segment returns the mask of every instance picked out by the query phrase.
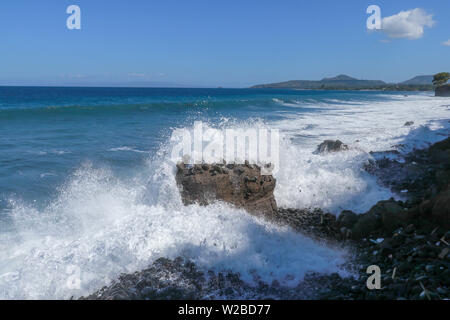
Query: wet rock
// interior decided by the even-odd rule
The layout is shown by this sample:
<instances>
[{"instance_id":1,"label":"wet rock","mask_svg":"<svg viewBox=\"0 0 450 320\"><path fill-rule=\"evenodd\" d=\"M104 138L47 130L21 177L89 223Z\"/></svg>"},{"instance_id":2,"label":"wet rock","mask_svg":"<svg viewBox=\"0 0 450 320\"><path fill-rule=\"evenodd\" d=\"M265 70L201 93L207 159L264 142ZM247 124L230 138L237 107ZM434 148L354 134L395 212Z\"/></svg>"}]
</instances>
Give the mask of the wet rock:
<instances>
[{"instance_id":1,"label":"wet rock","mask_svg":"<svg viewBox=\"0 0 450 320\"><path fill-rule=\"evenodd\" d=\"M450 188L449 188L445 191L440 193L433 201L433 205L431 213L433 217L437 219L447 226L450 226Z\"/></svg>"},{"instance_id":2,"label":"wet rock","mask_svg":"<svg viewBox=\"0 0 450 320\"><path fill-rule=\"evenodd\" d=\"M404 233L407 234L413 234L415 230L415 226L413 224L409 224L404 230Z\"/></svg>"},{"instance_id":3,"label":"wet rock","mask_svg":"<svg viewBox=\"0 0 450 320\"><path fill-rule=\"evenodd\" d=\"M444 140L436 143L431 146L426 152L426 156L430 158L431 161L435 164L440 164L444 165L445 168L449 169L450 165L450 138L448 138Z\"/></svg>"},{"instance_id":4,"label":"wet rock","mask_svg":"<svg viewBox=\"0 0 450 320\"><path fill-rule=\"evenodd\" d=\"M268 216L273 216L277 209L277 206L273 192L275 188L276 180L270 175L262 175L260 166L252 166L248 164L241 165L237 164L232 165L218 164L202 164L199 170L192 170L186 166L181 164L177 166L176 182L180 190L183 202L186 205L197 203L201 205L207 205L217 201L223 201L245 209L250 213L261 214Z\"/></svg>"},{"instance_id":5,"label":"wet rock","mask_svg":"<svg viewBox=\"0 0 450 320\"><path fill-rule=\"evenodd\" d=\"M326 140L319 145L314 153L317 154L322 154L332 152L344 151L349 149L348 145L345 144L339 140Z\"/></svg>"},{"instance_id":6,"label":"wet rock","mask_svg":"<svg viewBox=\"0 0 450 320\"><path fill-rule=\"evenodd\" d=\"M446 170L442 169L435 172L435 178L438 188L441 190L445 189L450 183L450 170Z\"/></svg>"},{"instance_id":7,"label":"wet rock","mask_svg":"<svg viewBox=\"0 0 450 320\"><path fill-rule=\"evenodd\" d=\"M407 213L407 211L403 207L399 205L393 200L389 200L381 204L383 210L381 214L383 226L386 232L392 232L397 228L407 223L410 218Z\"/></svg>"},{"instance_id":8,"label":"wet rock","mask_svg":"<svg viewBox=\"0 0 450 320\"><path fill-rule=\"evenodd\" d=\"M450 252L449 248L445 248L439 253L438 257L439 259L443 259L448 256L449 252Z\"/></svg>"},{"instance_id":9,"label":"wet rock","mask_svg":"<svg viewBox=\"0 0 450 320\"><path fill-rule=\"evenodd\" d=\"M432 273L434 270L434 266L432 265L427 265L426 264L425 269L427 273Z\"/></svg>"},{"instance_id":10,"label":"wet rock","mask_svg":"<svg viewBox=\"0 0 450 320\"><path fill-rule=\"evenodd\" d=\"M344 210L339 216L337 220L337 223L339 227L344 227L350 229L357 223L358 219L358 215L355 213L351 211L347 210Z\"/></svg>"},{"instance_id":11,"label":"wet rock","mask_svg":"<svg viewBox=\"0 0 450 320\"><path fill-rule=\"evenodd\" d=\"M310 209L291 209L279 208L276 213L276 221L280 224L289 225L295 230L321 240L335 241L337 236L340 232L339 228L336 221L336 217L332 214L326 213L319 209L312 210ZM345 234L349 231L351 230L346 229Z\"/></svg>"},{"instance_id":12,"label":"wet rock","mask_svg":"<svg viewBox=\"0 0 450 320\"><path fill-rule=\"evenodd\" d=\"M352 237L355 239L359 239L367 237L373 232L382 226L382 224L381 217L375 214L370 214L366 213L366 214L361 215L356 224L353 226L352 231Z\"/></svg>"},{"instance_id":13,"label":"wet rock","mask_svg":"<svg viewBox=\"0 0 450 320\"><path fill-rule=\"evenodd\" d=\"M375 205L366 213L359 216L357 221L352 228L352 234L355 239L363 238L368 236L375 230L382 228L384 233L390 233L400 226L404 225L410 218L405 209L394 200L390 199L385 201L380 201ZM343 221L355 219L355 217L348 213L344 216Z\"/></svg>"},{"instance_id":14,"label":"wet rock","mask_svg":"<svg viewBox=\"0 0 450 320\"><path fill-rule=\"evenodd\" d=\"M435 96L446 97L450 97L450 84L446 84L448 85L443 85L436 88L435 91Z\"/></svg>"}]
</instances>

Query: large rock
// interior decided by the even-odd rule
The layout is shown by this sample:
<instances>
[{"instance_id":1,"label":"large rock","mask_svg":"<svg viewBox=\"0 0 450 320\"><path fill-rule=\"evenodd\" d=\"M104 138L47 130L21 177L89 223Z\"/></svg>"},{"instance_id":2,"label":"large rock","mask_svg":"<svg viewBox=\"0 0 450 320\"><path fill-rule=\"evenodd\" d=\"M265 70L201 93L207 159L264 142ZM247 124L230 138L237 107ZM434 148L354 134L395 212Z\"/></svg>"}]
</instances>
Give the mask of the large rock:
<instances>
[{"instance_id":1,"label":"large rock","mask_svg":"<svg viewBox=\"0 0 450 320\"><path fill-rule=\"evenodd\" d=\"M373 232L381 227L382 223L381 224L381 219L379 216L372 214L366 214L368 213L361 215L356 223L351 230L351 234L354 239L359 239L367 237Z\"/></svg>"},{"instance_id":2,"label":"large rock","mask_svg":"<svg viewBox=\"0 0 450 320\"><path fill-rule=\"evenodd\" d=\"M359 216L357 221L352 228L352 236L357 239L367 237L372 233L376 231L384 233L389 233L393 231L398 227L406 224L412 218L408 213L408 211L393 199L380 201L375 205L366 213Z\"/></svg>"},{"instance_id":3,"label":"large rock","mask_svg":"<svg viewBox=\"0 0 450 320\"><path fill-rule=\"evenodd\" d=\"M205 164L192 166L179 163L177 167L176 181L181 193L183 203L186 205L197 203L201 205L207 205L219 200L227 202L239 208L245 208L249 213L262 214L268 216L274 216L277 209L277 205L273 193L275 188L276 180L270 175L261 175L261 169L259 166L246 164L242 165L234 164Z\"/></svg>"},{"instance_id":4,"label":"large rock","mask_svg":"<svg viewBox=\"0 0 450 320\"><path fill-rule=\"evenodd\" d=\"M444 225L449 226L450 224L450 188L448 188L448 189L442 192L437 196L434 199L434 203L431 214L435 218L441 221Z\"/></svg>"},{"instance_id":5,"label":"large rock","mask_svg":"<svg viewBox=\"0 0 450 320\"><path fill-rule=\"evenodd\" d=\"M384 230L388 232L392 232L396 228L406 223L410 218L407 213L407 210L396 202L394 199L388 199L390 200L380 201L374 206L369 210L368 214L376 215L381 218L382 225Z\"/></svg>"},{"instance_id":6,"label":"large rock","mask_svg":"<svg viewBox=\"0 0 450 320\"><path fill-rule=\"evenodd\" d=\"M431 199L423 201L419 206L418 209L415 208L411 210L412 212L420 215L425 218L431 218L437 221L444 226L449 227L450 225L450 184L446 190L442 191L436 196Z\"/></svg>"},{"instance_id":7,"label":"large rock","mask_svg":"<svg viewBox=\"0 0 450 320\"><path fill-rule=\"evenodd\" d=\"M450 169L450 138L448 138L444 140L436 143L432 145L429 149L427 153L428 157L434 164L438 164L445 167L445 168Z\"/></svg>"},{"instance_id":8,"label":"large rock","mask_svg":"<svg viewBox=\"0 0 450 320\"><path fill-rule=\"evenodd\" d=\"M435 89L435 96L450 97L450 84L445 85L441 86L440 86Z\"/></svg>"},{"instance_id":9,"label":"large rock","mask_svg":"<svg viewBox=\"0 0 450 320\"><path fill-rule=\"evenodd\" d=\"M329 153L330 152L344 151L349 149L348 146L339 140L326 140L319 145L314 153L317 154Z\"/></svg>"},{"instance_id":10,"label":"large rock","mask_svg":"<svg viewBox=\"0 0 450 320\"><path fill-rule=\"evenodd\" d=\"M344 227L350 229L357 223L359 218L357 214L353 212L348 210L344 210L339 216L337 220L337 223L339 227Z\"/></svg>"}]
</instances>

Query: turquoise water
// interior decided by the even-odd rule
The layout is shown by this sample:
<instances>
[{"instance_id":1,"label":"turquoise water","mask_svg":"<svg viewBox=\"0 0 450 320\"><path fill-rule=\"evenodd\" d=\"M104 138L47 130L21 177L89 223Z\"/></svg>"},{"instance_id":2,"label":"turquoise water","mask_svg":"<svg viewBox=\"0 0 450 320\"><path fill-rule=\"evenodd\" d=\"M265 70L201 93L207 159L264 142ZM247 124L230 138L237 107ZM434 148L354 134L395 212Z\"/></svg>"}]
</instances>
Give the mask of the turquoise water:
<instances>
[{"instance_id":1,"label":"turquoise water","mask_svg":"<svg viewBox=\"0 0 450 320\"><path fill-rule=\"evenodd\" d=\"M340 105L344 100L348 103L389 99L376 93L357 93L337 92L206 89L59 88L28 88L2 87L0 94L0 208L5 208L7 199L13 196L26 201L44 202L54 195L54 190L75 170L86 160L96 165L107 166L121 175L131 174L159 149L170 137L173 128L191 126L196 119L217 125L225 118L244 120L260 119L268 123L285 118L292 114L316 112L320 110L310 106L294 112L291 107L279 104L275 99L286 102L325 103ZM329 99L338 99L342 102L334 102Z\"/></svg>"},{"instance_id":2,"label":"turquoise water","mask_svg":"<svg viewBox=\"0 0 450 320\"><path fill-rule=\"evenodd\" d=\"M140 270L159 257L185 256L204 268L231 269L251 279L255 272L267 281L278 280L282 283L301 280L307 271L342 272L340 265L345 259L345 253L315 242L286 228L282 228L221 203L206 207L182 205L174 178L176 159L171 159L171 150L180 143L177 139L181 130L192 130L195 121L203 121L205 128L215 133L231 128L267 128L280 130L280 157L275 196L279 206L300 208L319 207L336 214L345 209L363 212L380 200L395 196L361 168L371 158L370 151L397 149L401 154L449 136L449 99L434 97L429 93L252 90L248 89L40 88L0 87L0 298L64 298L86 294L108 283L120 273ZM325 139L339 139L350 145L350 151L320 156L313 153L317 145ZM80 287L69 286L66 281L75 267L81 279ZM404 126L405 121L414 121L414 126Z\"/></svg>"}]
</instances>

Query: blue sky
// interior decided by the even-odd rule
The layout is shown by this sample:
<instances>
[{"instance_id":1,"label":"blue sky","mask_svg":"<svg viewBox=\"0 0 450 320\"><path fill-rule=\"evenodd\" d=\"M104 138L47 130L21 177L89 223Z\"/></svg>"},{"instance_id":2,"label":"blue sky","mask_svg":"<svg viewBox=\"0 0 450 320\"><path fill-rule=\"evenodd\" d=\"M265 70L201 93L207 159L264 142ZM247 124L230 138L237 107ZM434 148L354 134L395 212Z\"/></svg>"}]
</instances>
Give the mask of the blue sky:
<instances>
[{"instance_id":1,"label":"blue sky","mask_svg":"<svg viewBox=\"0 0 450 320\"><path fill-rule=\"evenodd\" d=\"M450 71L450 47L443 44L450 39L450 1L434 0L390 0L302 1L230 0L226 1L206 0L173 1L139 0L128 1L110 0L2 0L0 4L0 85L96 85L112 84L116 85L205 86L243 87L255 84L296 79L318 79L343 73L362 79L378 79L391 82L402 81L417 75ZM432 26L424 26L422 32L414 39L402 35L402 21L394 20L389 26L398 30L370 32L366 29L367 7L372 4L379 5L383 18L411 9L420 8L426 17L432 16ZM66 8L73 4L81 7L81 30L68 30Z\"/></svg>"}]
</instances>

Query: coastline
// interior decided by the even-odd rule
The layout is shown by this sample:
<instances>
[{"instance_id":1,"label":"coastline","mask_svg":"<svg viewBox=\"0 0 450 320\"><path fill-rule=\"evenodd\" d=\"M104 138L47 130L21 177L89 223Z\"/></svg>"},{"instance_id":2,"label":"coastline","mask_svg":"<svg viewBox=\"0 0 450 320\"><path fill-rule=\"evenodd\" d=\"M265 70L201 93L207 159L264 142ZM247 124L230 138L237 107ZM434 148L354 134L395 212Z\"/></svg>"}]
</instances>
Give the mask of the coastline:
<instances>
[{"instance_id":1,"label":"coastline","mask_svg":"<svg viewBox=\"0 0 450 320\"><path fill-rule=\"evenodd\" d=\"M253 284L245 283L239 275L230 271L218 272L201 270L192 262L180 257L173 260L160 258L145 270L131 274L123 274L109 285L90 295L79 299L232 299L362 299L391 300L448 299L450 295L450 221L449 217L450 189L450 137L425 149L412 151L406 155L403 163L382 156L365 167L366 171L377 177L381 183L397 192L401 189L409 191L403 193L407 201L381 200L364 214L357 215L349 211L343 211L338 218L319 209L279 209L277 213L278 223L289 226L296 231L334 247L346 249L350 254L343 268L353 276L344 277L336 273L328 274L308 273L296 287L285 287L276 282L265 283L256 277ZM367 277L366 268L370 265L378 265L382 271L382 290L369 290L365 287ZM418 167L418 174L411 179L410 166Z\"/></svg>"}]
</instances>

